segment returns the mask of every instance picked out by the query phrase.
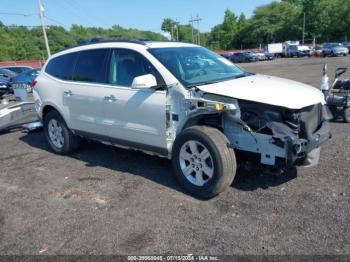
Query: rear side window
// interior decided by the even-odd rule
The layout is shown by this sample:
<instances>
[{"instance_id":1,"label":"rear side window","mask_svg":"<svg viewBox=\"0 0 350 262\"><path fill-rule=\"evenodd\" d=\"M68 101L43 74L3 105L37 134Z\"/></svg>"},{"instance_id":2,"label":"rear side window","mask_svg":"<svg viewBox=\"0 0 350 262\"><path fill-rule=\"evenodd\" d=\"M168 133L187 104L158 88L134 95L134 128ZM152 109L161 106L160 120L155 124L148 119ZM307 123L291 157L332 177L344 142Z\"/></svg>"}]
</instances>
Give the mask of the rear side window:
<instances>
[{"instance_id":1,"label":"rear side window","mask_svg":"<svg viewBox=\"0 0 350 262\"><path fill-rule=\"evenodd\" d=\"M75 63L77 57L77 53L72 53L70 54L64 55L51 59L46 68L45 72L57 78L64 80L72 80Z\"/></svg>"},{"instance_id":2,"label":"rear side window","mask_svg":"<svg viewBox=\"0 0 350 262\"><path fill-rule=\"evenodd\" d=\"M94 49L96 50L91 50L79 52L79 53L73 77L73 80L78 81L88 82L101 83L106 83L106 79L107 75L106 71L108 55L109 53L109 49Z\"/></svg>"}]
</instances>

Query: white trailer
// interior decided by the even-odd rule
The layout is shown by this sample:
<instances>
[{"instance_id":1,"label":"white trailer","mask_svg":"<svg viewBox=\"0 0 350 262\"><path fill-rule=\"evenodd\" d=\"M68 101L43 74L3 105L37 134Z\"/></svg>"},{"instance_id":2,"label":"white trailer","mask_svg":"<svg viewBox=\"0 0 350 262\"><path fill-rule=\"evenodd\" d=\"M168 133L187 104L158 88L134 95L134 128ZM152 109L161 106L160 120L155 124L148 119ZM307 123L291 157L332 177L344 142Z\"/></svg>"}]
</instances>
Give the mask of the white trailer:
<instances>
[{"instance_id":1,"label":"white trailer","mask_svg":"<svg viewBox=\"0 0 350 262\"><path fill-rule=\"evenodd\" d=\"M282 56L283 52L283 44L281 43L270 43L272 44L268 44L268 52L275 55L276 56Z\"/></svg>"}]
</instances>

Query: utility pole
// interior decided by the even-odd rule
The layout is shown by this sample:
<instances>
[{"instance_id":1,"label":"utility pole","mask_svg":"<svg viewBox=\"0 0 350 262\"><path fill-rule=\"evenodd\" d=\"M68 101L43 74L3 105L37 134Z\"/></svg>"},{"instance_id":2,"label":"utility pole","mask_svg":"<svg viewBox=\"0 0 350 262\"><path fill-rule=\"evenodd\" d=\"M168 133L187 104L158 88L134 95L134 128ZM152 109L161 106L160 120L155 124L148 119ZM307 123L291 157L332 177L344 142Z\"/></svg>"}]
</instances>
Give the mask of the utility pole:
<instances>
[{"instance_id":1,"label":"utility pole","mask_svg":"<svg viewBox=\"0 0 350 262\"><path fill-rule=\"evenodd\" d=\"M197 30L196 41L199 46L201 41L200 38L199 23L203 20L199 17L198 13L197 15L194 19L191 15L191 20L189 22L191 23L192 29L192 36L193 42L195 42L194 40L193 27L193 23L196 22L197 22Z\"/></svg>"},{"instance_id":2,"label":"utility pole","mask_svg":"<svg viewBox=\"0 0 350 262\"><path fill-rule=\"evenodd\" d=\"M191 19L189 21L190 25L191 23L192 37L192 43L194 43L194 31L193 22L193 18L191 15Z\"/></svg>"},{"instance_id":3,"label":"utility pole","mask_svg":"<svg viewBox=\"0 0 350 262\"><path fill-rule=\"evenodd\" d=\"M176 19L174 23L176 27L176 40L179 41L179 26L180 22L179 24L178 19Z\"/></svg>"},{"instance_id":4,"label":"utility pole","mask_svg":"<svg viewBox=\"0 0 350 262\"><path fill-rule=\"evenodd\" d=\"M46 31L46 29L44 21L44 17L43 12L44 14L44 8L42 4L41 0L38 0L39 10L39 14L41 22L41 24L43 32L45 43L48 56L48 58L51 56L50 49L47 36Z\"/></svg>"},{"instance_id":5,"label":"utility pole","mask_svg":"<svg viewBox=\"0 0 350 262\"><path fill-rule=\"evenodd\" d=\"M171 23L171 41L174 41L174 23Z\"/></svg>"},{"instance_id":6,"label":"utility pole","mask_svg":"<svg viewBox=\"0 0 350 262\"><path fill-rule=\"evenodd\" d=\"M302 41L303 46L305 42L305 34L306 20L306 13L304 12L303 26Z\"/></svg>"}]
</instances>

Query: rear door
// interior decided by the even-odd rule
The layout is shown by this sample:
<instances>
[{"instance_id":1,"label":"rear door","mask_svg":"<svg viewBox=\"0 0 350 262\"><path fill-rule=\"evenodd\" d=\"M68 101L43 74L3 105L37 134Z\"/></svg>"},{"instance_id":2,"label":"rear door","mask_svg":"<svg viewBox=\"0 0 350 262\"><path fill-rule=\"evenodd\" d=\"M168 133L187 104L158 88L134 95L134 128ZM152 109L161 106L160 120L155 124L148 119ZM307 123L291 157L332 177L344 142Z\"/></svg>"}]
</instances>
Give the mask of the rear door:
<instances>
[{"instance_id":1,"label":"rear door","mask_svg":"<svg viewBox=\"0 0 350 262\"><path fill-rule=\"evenodd\" d=\"M68 84L64 86L63 93L63 99L64 103L68 108L70 117L70 127L73 129L91 134L97 134L106 135L106 129L103 124L104 116L103 108L104 104L104 87L107 82L107 62L110 50L108 49L95 49L78 52L78 55L72 79Z\"/></svg>"}]
</instances>

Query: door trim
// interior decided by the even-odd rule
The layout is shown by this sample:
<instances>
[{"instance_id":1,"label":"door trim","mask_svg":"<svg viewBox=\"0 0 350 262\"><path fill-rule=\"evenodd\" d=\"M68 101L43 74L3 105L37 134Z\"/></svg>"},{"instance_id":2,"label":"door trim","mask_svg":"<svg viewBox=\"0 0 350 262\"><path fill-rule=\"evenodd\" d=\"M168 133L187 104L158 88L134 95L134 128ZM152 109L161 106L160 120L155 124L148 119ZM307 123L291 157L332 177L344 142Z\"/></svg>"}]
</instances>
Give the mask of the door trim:
<instances>
[{"instance_id":1,"label":"door trim","mask_svg":"<svg viewBox=\"0 0 350 262\"><path fill-rule=\"evenodd\" d=\"M109 143L110 144L114 146L126 147L130 149L136 150L144 152L149 152L154 153L159 156L168 158L169 154L168 150L167 148L163 148L147 145L146 144L129 141L124 140L102 135L96 134L91 133L77 130L73 130L74 134L84 137L84 138L96 141Z\"/></svg>"}]
</instances>

